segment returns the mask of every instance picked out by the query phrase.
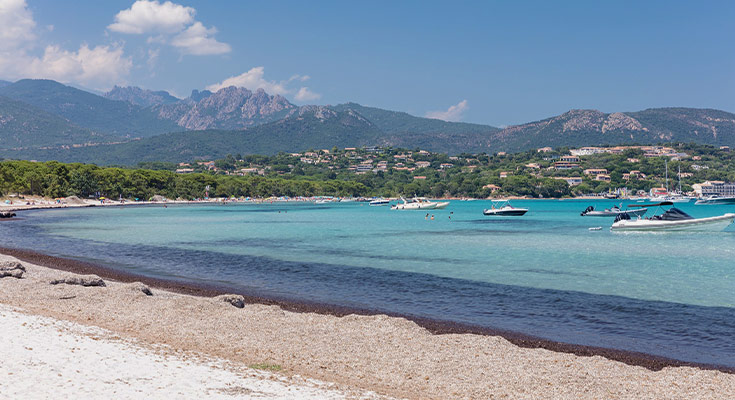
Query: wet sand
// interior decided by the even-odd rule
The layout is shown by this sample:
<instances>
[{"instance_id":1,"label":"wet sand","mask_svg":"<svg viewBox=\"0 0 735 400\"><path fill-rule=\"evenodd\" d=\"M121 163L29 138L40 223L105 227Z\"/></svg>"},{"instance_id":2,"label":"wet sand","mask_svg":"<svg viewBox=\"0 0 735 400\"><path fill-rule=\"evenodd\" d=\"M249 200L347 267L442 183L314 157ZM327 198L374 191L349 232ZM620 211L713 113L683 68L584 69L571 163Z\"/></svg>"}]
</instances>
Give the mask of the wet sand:
<instances>
[{"instance_id":1,"label":"wet sand","mask_svg":"<svg viewBox=\"0 0 735 400\"><path fill-rule=\"evenodd\" d=\"M285 376L297 375L334 383L343 390L373 391L384 395L417 399L436 398L489 398L494 396L556 398L719 398L735 396L735 375L706 366L686 366L681 362L635 353L558 343L511 333L437 321L374 314L369 310L352 310L341 307L247 296L245 308L240 309L213 297L226 291L222 288L139 277L90 264L48 256L24 250L0 249L4 253L22 260L27 269L24 279L0 278L0 302L31 313L103 328L125 337L178 350L195 352L245 365L264 363L278 365ZM84 287L68 285L49 285L50 281L72 273L95 274L105 278L107 287ZM127 282L142 281L153 288L153 296L147 296Z\"/></svg>"}]
</instances>

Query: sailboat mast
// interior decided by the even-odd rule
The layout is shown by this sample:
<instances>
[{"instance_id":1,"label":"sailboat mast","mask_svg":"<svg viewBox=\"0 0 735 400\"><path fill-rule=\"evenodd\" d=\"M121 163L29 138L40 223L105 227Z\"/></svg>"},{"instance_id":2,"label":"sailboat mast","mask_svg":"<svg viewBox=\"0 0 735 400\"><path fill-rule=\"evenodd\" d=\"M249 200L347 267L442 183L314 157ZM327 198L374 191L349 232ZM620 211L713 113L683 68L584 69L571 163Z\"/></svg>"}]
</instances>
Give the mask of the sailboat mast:
<instances>
[{"instance_id":1,"label":"sailboat mast","mask_svg":"<svg viewBox=\"0 0 735 400\"><path fill-rule=\"evenodd\" d=\"M668 180L668 167L667 160L665 160L665 175L666 189L667 195L669 191Z\"/></svg>"},{"instance_id":2,"label":"sailboat mast","mask_svg":"<svg viewBox=\"0 0 735 400\"><path fill-rule=\"evenodd\" d=\"M681 176L680 163L678 166L678 192L681 193Z\"/></svg>"}]
</instances>

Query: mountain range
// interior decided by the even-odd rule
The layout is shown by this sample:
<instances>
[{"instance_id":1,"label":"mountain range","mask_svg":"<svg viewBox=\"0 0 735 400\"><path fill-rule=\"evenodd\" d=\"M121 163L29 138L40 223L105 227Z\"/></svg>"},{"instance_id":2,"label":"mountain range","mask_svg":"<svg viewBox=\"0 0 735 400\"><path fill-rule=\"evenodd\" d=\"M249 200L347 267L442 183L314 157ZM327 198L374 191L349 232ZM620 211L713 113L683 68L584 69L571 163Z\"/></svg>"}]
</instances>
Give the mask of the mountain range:
<instances>
[{"instance_id":1,"label":"mountain range","mask_svg":"<svg viewBox=\"0 0 735 400\"><path fill-rule=\"evenodd\" d=\"M554 147L633 143L692 142L720 145L735 145L735 114L719 110L684 108L661 108L632 112L605 113L595 110L572 110L555 117L502 129L486 125L442 121L351 103L328 106L315 105L296 106L280 95L271 95L260 89L253 91L244 88L226 87L215 92L194 90L189 97L181 100L164 91L154 91L133 87L116 87L101 96L53 81L24 79L13 83L0 80L0 157L89 162L104 164L135 164L142 161L187 161L197 158L218 158L228 154L270 154L282 151L299 151L307 149L372 145L417 148L446 153L516 151L548 146Z\"/></svg>"}]
</instances>

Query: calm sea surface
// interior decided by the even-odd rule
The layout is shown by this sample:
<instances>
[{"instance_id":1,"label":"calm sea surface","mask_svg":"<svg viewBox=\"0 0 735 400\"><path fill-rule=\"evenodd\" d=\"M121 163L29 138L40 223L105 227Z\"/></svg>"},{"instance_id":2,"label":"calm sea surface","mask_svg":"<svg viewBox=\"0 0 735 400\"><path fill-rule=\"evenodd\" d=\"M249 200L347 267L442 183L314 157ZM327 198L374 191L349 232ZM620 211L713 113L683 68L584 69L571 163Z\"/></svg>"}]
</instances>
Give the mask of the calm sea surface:
<instances>
[{"instance_id":1,"label":"calm sea surface","mask_svg":"<svg viewBox=\"0 0 735 400\"><path fill-rule=\"evenodd\" d=\"M486 201L453 201L447 209L434 211L435 220L425 220L426 211L392 211L385 207L371 207L363 203L338 203L326 205L296 203L121 207L33 211L22 214L24 219L0 223L0 233L5 246L31 249L53 255L90 261L144 275L211 283L254 294L373 309L510 330L564 342L638 351L689 361L735 366L735 228L718 233L610 233L611 218L578 216L587 206L610 207L615 201L541 200L513 202L531 209L524 217L484 217L481 212L491 204ZM735 206L696 206L692 203L676 206L698 218L735 211ZM587 230L600 225L601 231Z\"/></svg>"}]
</instances>

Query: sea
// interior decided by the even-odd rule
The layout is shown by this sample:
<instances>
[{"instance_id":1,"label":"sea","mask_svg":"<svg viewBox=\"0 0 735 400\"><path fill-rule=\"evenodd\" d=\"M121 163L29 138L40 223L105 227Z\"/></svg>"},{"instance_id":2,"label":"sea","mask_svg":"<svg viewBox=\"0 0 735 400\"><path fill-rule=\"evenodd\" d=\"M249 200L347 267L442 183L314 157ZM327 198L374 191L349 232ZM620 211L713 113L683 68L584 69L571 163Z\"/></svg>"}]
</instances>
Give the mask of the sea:
<instances>
[{"instance_id":1,"label":"sea","mask_svg":"<svg viewBox=\"0 0 735 400\"><path fill-rule=\"evenodd\" d=\"M90 262L140 275L229 288L234 292L281 299L311 302L453 322L520 333L561 342L640 352L685 361L735 367L735 226L721 232L611 233L612 217L583 217L579 214L590 205L600 209L621 203L616 200L569 200L517 200L512 205L530 209L523 217L492 217L482 215L490 201L452 201L446 209L429 211L396 211L359 202L320 204L305 202L241 203L79 208L27 211L18 220L0 223L3 246L29 249L52 255ZM696 218L735 212L733 205L695 205L691 203L675 205Z\"/></svg>"}]
</instances>

